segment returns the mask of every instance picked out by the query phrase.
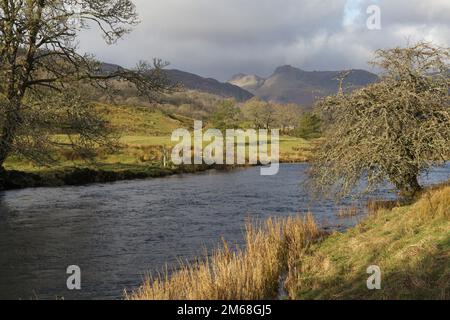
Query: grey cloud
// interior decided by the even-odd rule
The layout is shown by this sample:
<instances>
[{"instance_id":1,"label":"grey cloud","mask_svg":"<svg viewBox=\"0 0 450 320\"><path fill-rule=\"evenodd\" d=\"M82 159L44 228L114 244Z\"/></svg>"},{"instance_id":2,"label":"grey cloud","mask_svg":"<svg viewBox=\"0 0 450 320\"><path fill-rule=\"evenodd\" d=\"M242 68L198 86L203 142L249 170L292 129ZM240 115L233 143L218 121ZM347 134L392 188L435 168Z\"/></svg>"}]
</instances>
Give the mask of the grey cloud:
<instances>
[{"instance_id":1,"label":"grey cloud","mask_svg":"<svg viewBox=\"0 0 450 320\"><path fill-rule=\"evenodd\" d=\"M80 38L81 49L96 54L100 59L128 66L135 64L138 60L159 57L171 62L172 67L223 80L238 72L253 73L265 76L282 64L290 64L309 70L317 70L351 68L368 68L367 63L375 49L407 44L406 40L415 41L424 39L436 42L441 45L450 45L450 0L432 0L426 1L412 0L283 0L135 0L142 22L134 31L116 45L109 46L103 45L98 34L85 32ZM366 6L378 3L382 11L382 31L371 31L366 28ZM360 9L360 14L356 16L352 25L343 25L344 10L349 1Z\"/></svg>"}]
</instances>

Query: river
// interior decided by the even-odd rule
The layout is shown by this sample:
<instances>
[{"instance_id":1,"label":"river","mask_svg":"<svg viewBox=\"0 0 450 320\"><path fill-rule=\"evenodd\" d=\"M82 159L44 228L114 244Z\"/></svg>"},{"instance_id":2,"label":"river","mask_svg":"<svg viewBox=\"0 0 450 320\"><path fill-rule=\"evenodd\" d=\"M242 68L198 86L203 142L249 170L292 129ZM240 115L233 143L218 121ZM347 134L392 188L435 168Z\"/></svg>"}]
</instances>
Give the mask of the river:
<instances>
[{"instance_id":1,"label":"river","mask_svg":"<svg viewBox=\"0 0 450 320\"><path fill-rule=\"evenodd\" d=\"M279 174L275 176L260 176L259 168L238 169L226 172L213 170L202 173L176 176L154 179L72 187L45 188L27 189L0 193L0 299L119 299L123 297L123 290L136 288L147 272L161 270L166 265L175 266L180 259L190 259L219 244L221 236L232 243L241 243L244 223L248 218L262 219L272 216L286 216L311 211L320 222L328 227L341 229L355 224L360 217L344 220L336 218L337 206L332 201L312 200L304 184L307 164L281 165ZM70 265L78 265L81 269L82 289L78 291L69 291L66 286L66 268ZM425 184L435 183L450 179L450 165L434 169L422 179ZM391 198L395 196L391 189L387 186L372 195L378 198Z\"/></svg>"}]
</instances>

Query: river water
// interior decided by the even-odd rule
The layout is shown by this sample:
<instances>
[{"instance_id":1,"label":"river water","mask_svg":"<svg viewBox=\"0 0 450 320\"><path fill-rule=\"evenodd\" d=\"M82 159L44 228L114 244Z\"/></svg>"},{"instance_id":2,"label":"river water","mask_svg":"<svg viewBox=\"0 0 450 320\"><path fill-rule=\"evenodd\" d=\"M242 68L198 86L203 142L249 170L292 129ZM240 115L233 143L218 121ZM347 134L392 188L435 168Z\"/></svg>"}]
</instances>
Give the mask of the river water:
<instances>
[{"instance_id":1,"label":"river water","mask_svg":"<svg viewBox=\"0 0 450 320\"><path fill-rule=\"evenodd\" d=\"M272 216L286 216L311 211L322 224L332 228L344 228L356 223L358 218L344 220L336 218L337 206L332 201L312 200L304 183L307 164L281 165L279 175L261 177L259 168L238 169L226 172L214 170L197 174L176 176L154 179L70 187L27 189L0 193L0 299L121 299L124 289L135 289L147 273L161 270L166 265L175 266L180 259L190 259L219 244L221 236L232 243L241 243L244 223L248 218L262 219ZM82 289L78 291L69 291L66 286L66 267L77 264L81 269ZM434 169L421 179L427 184L436 183L450 179L450 165ZM379 198L395 198L391 189L387 186L372 196Z\"/></svg>"}]
</instances>

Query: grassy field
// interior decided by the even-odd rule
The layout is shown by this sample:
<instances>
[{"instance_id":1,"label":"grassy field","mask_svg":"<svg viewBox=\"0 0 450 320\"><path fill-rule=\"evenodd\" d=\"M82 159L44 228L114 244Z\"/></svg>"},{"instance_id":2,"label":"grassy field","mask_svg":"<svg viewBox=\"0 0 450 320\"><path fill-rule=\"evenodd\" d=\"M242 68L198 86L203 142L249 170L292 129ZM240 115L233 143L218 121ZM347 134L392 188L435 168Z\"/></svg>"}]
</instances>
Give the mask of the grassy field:
<instances>
[{"instance_id":1,"label":"grassy field","mask_svg":"<svg viewBox=\"0 0 450 320\"><path fill-rule=\"evenodd\" d=\"M37 166L31 162L17 157L10 157L5 164L5 169L37 173L53 170L67 169L77 167L97 168L105 170L142 170L142 167L154 166L158 167L163 164L163 154L168 152L176 144L170 140L173 130L184 127L192 132L194 120L186 117L172 114L166 114L159 110L153 110L148 107L132 106L122 106L99 104L98 108L102 113L119 139L120 147L113 153L100 152L94 162L88 163L79 159L69 151L55 155L58 161L50 166ZM285 136L281 136L280 141L280 157L282 162L300 162L307 161L311 158L312 143L304 139ZM64 141L63 136L58 138Z\"/></svg>"},{"instance_id":2,"label":"grassy field","mask_svg":"<svg viewBox=\"0 0 450 320\"><path fill-rule=\"evenodd\" d=\"M15 157L10 157L6 162L4 167L8 170L15 170L38 173L50 170L56 170L65 169L73 167L84 167L105 169L112 170L139 170L144 166L160 166L162 161L161 149L163 145L171 146L170 138L171 132L176 129L188 125L187 118L183 117L176 118L166 115L159 111L152 111L147 107L129 106L99 105L98 107L110 125L114 134L119 137L119 148L113 153L108 153L100 152L94 161L89 163L74 156L69 151L56 154L55 157L58 161L50 166L37 166L31 162ZM58 137L58 139L64 141L65 137Z\"/></svg>"},{"instance_id":3,"label":"grassy field","mask_svg":"<svg viewBox=\"0 0 450 320\"><path fill-rule=\"evenodd\" d=\"M360 224L346 232L327 235L320 232L310 215L284 220L269 220L261 226L247 225L245 248L233 251L226 244L199 262L183 265L169 276L167 272L156 278L148 278L137 291L125 294L127 299L262 299L284 298L288 299L450 299L450 186L444 186L425 192L413 205L375 210ZM371 264L381 267L382 277L381 290L368 290L366 282L369 276L366 271ZM288 296L279 296L281 285Z\"/></svg>"},{"instance_id":4,"label":"grassy field","mask_svg":"<svg viewBox=\"0 0 450 320\"><path fill-rule=\"evenodd\" d=\"M194 120L188 117L166 112L146 106L118 105L100 104L96 106L108 122L113 134L117 138L118 146L113 152L99 149L95 158L88 161L69 148L64 149L50 153L56 161L45 166L39 166L28 160L11 155L4 164L6 171L0 178L0 190L47 186L75 185L164 176L174 174L207 170L213 167L204 165L194 165L174 166L171 162L171 150L175 143L171 141L172 132L180 127L193 131ZM301 162L309 160L315 143L298 138L283 136L280 140L280 162ZM68 136L55 135L54 139L61 143L68 143ZM214 167L226 169L231 167L218 165Z\"/></svg>"}]
</instances>

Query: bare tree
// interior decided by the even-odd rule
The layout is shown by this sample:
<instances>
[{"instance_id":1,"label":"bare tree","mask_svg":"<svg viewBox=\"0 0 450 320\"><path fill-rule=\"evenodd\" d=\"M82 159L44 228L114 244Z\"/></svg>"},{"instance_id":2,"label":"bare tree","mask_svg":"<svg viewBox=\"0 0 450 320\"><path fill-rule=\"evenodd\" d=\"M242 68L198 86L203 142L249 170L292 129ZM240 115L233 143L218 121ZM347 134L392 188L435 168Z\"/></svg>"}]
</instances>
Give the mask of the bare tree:
<instances>
[{"instance_id":1,"label":"bare tree","mask_svg":"<svg viewBox=\"0 0 450 320\"><path fill-rule=\"evenodd\" d=\"M244 113L245 117L253 123L253 127L257 129L265 129L269 130L275 123L276 119L276 110L272 104L268 102L260 100L255 97L244 104L242 108Z\"/></svg>"},{"instance_id":2,"label":"bare tree","mask_svg":"<svg viewBox=\"0 0 450 320\"><path fill-rule=\"evenodd\" d=\"M373 64L383 69L379 82L349 94L340 93L335 96L326 98L318 104L326 129L326 140L317 153L311 172L312 178L319 190L323 191L333 189L339 197L346 195L359 183L360 179L366 177L368 182L367 191L388 180L394 184L404 196L413 196L422 189L418 181L419 175L431 167L450 158L449 63L450 53L449 48L440 48L427 43L419 43L411 47L377 51Z\"/></svg>"},{"instance_id":3,"label":"bare tree","mask_svg":"<svg viewBox=\"0 0 450 320\"><path fill-rule=\"evenodd\" d=\"M302 114L302 107L296 104L291 103L291 104L274 104L275 112L276 123L280 128L282 133L288 134L293 132L297 126Z\"/></svg>"},{"instance_id":4,"label":"bare tree","mask_svg":"<svg viewBox=\"0 0 450 320\"><path fill-rule=\"evenodd\" d=\"M239 129L242 116L241 118L241 112L239 108L234 100L229 99L221 101L217 106L216 110L211 117L211 122L213 127L222 131L222 132L226 132L227 129Z\"/></svg>"},{"instance_id":5,"label":"bare tree","mask_svg":"<svg viewBox=\"0 0 450 320\"><path fill-rule=\"evenodd\" d=\"M56 147L62 143L51 138L52 134L56 131L68 133L70 144L74 147L88 150L94 145L98 145L106 141L106 124L91 107L88 87L99 89L111 88L111 81L124 80L133 85L142 94L152 98L153 93L164 90L169 86L161 69L163 65L160 61L155 61L153 66L143 62L133 71L120 68L106 71L99 62L89 55L82 55L77 52L76 37L82 29L99 28L108 43L113 43L129 31L131 27L139 23L134 4L129 0L0 0L0 169L10 154L19 154L34 161L43 162L48 160L50 153L44 151L46 147Z\"/></svg>"}]
</instances>

